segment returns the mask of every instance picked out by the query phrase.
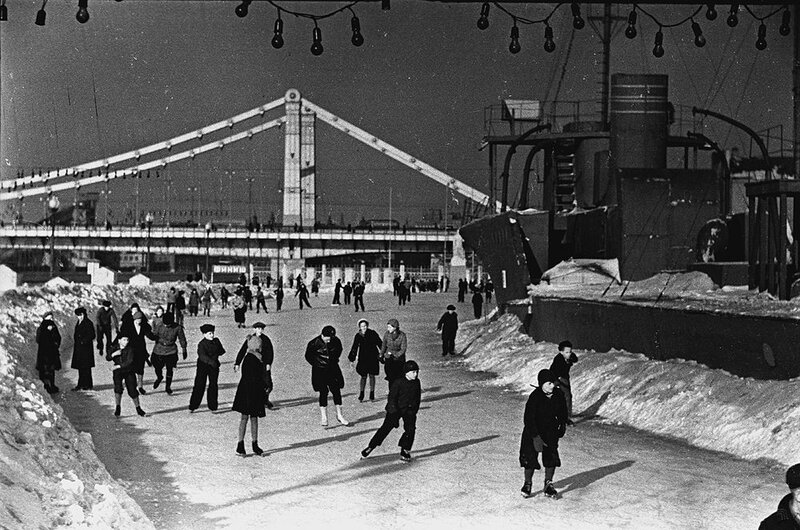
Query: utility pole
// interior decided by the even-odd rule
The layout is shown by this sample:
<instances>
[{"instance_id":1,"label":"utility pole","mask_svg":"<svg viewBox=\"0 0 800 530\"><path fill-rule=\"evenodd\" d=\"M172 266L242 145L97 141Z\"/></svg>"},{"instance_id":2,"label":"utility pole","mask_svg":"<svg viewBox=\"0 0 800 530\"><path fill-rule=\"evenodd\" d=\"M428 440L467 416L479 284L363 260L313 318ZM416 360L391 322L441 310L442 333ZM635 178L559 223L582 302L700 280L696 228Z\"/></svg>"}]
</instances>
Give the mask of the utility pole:
<instances>
[{"instance_id":1,"label":"utility pole","mask_svg":"<svg viewBox=\"0 0 800 530\"><path fill-rule=\"evenodd\" d=\"M392 196L393 190L390 186L389 201L389 225L390 235L388 243L388 268L392 271L392 252L391 248L393 233L392 210Z\"/></svg>"},{"instance_id":2,"label":"utility pole","mask_svg":"<svg viewBox=\"0 0 800 530\"><path fill-rule=\"evenodd\" d=\"M444 222L445 237L443 245L443 260L442 264L443 268L443 274L446 274L447 268L447 248L448 232L448 209L449 201L450 183L448 182L445 192Z\"/></svg>"}]
</instances>

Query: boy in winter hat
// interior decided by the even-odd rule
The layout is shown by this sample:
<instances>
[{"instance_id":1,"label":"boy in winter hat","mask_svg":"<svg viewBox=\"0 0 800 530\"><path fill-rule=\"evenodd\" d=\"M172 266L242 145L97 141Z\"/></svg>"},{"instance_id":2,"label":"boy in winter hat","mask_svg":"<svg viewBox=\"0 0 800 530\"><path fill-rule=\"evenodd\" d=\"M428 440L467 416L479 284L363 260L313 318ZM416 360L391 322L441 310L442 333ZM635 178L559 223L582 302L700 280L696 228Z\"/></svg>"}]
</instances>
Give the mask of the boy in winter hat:
<instances>
[{"instance_id":1,"label":"boy in winter hat","mask_svg":"<svg viewBox=\"0 0 800 530\"><path fill-rule=\"evenodd\" d=\"M126 332L121 332L117 339L119 349L109 354L107 358L113 362L113 377L115 400L116 405L114 415L119 417L121 413L121 402L123 390L123 384L127 388L128 394L134 403L138 415L144 417L146 414L140 406L139 395L137 388L137 375L135 372L134 363L135 353L133 348L130 344L130 335Z\"/></svg>"},{"instance_id":2,"label":"boy in winter hat","mask_svg":"<svg viewBox=\"0 0 800 530\"><path fill-rule=\"evenodd\" d=\"M442 356L455 355L455 342L458 326L458 317L455 306L451 304L447 306L446 311L441 317L437 325L437 330L441 331L442 347Z\"/></svg>"},{"instance_id":3,"label":"boy in winter hat","mask_svg":"<svg viewBox=\"0 0 800 530\"><path fill-rule=\"evenodd\" d=\"M218 407L218 379L220 366L219 357L224 354L225 350L219 339L215 337L215 327L210 324L204 324L199 328L204 337L198 344L197 350L198 356L195 379L188 409L193 412L199 407L206 389L206 382L208 382L207 403L209 410L216 411Z\"/></svg>"},{"instance_id":4,"label":"boy in winter hat","mask_svg":"<svg viewBox=\"0 0 800 530\"><path fill-rule=\"evenodd\" d=\"M419 366L415 361L409 360L403 365L404 377L398 377L392 382L387 400L385 420L361 454L363 458L367 458L375 448L381 445L387 436L394 428L399 427L399 419L403 419L404 432L399 441L401 461L407 462L411 460L410 451L414 442L416 427L416 419L421 400L421 385L418 378Z\"/></svg>"},{"instance_id":5,"label":"boy in winter hat","mask_svg":"<svg viewBox=\"0 0 800 530\"><path fill-rule=\"evenodd\" d=\"M778 506L777 511L762 521L758 530L793 530L800 529L800 462L790 467L786 473L786 482L791 492L782 498Z\"/></svg>"},{"instance_id":6,"label":"boy in winter hat","mask_svg":"<svg viewBox=\"0 0 800 530\"><path fill-rule=\"evenodd\" d=\"M568 416L566 420L567 425L574 424L570 418L572 414L572 396L570 378L570 370L571 366L578 362L578 358L572 350L572 343L566 340L559 343L558 348L559 353L554 358L549 369L555 378L556 385L563 393L566 401Z\"/></svg>"},{"instance_id":7,"label":"boy in winter hat","mask_svg":"<svg viewBox=\"0 0 800 530\"><path fill-rule=\"evenodd\" d=\"M538 373L538 388L532 392L526 404L524 416L524 428L522 433L519 456L520 465L524 468L525 481L521 491L526 497L531 495L532 478L535 470L540 468L537 455L542 454L542 463L545 469L544 494L549 497L557 497L557 492L553 486L554 469L561 466L558 450L558 441L566 432L567 407L563 393L555 386L556 378L550 370L544 369Z\"/></svg>"}]
</instances>

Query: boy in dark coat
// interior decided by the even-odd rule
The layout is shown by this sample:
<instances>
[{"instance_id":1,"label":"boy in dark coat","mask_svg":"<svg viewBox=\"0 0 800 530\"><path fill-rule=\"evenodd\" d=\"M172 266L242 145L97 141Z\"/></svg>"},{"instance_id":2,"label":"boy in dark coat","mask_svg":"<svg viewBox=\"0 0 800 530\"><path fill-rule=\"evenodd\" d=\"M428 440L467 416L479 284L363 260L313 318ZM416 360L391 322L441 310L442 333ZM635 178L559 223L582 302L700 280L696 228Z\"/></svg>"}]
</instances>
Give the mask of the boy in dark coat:
<instances>
[{"instance_id":1,"label":"boy in dark coat","mask_svg":"<svg viewBox=\"0 0 800 530\"><path fill-rule=\"evenodd\" d=\"M353 293L354 300L355 312L358 312L360 307L362 312L365 312L363 298L365 290L365 285L363 281L361 282L356 282L356 285L354 286Z\"/></svg>"},{"instance_id":2,"label":"boy in dark coat","mask_svg":"<svg viewBox=\"0 0 800 530\"><path fill-rule=\"evenodd\" d=\"M61 369L60 352L61 337L57 327L53 319L53 313L48 311L45 315L36 333L37 350L36 367L39 373L40 380L44 383L45 390L51 394L57 393L60 389L56 386L54 380L56 371Z\"/></svg>"},{"instance_id":3,"label":"boy in dark coat","mask_svg":"<svg viewBox=\"0 0 800 530\"><path fill-rule=\"evenodd\" d=\"M73 352L71 367L78 370L79 375L77 384L72 390L93 390L92 368L95 366L94 359L93 346L96 336L94 324L88 319L86 309L81 306L74 310L78 320L75 326Z\"/></svg>"},{"instance_id":4,"label":"boy in dark coat","mask_svg":"<svg viewBox=\"0 0 800 530\"><path fill-rule=\"evenodd\" d=\"M189 405L189 410L193 412L199 407L206 389L206 382L208 382L207 403L209 410L214 411L218 409L218 380L220 364L219 357L224 354L225 350L218 338L214 337L215 327L210 324L204 324L199 328L204 337L198 344L197 350L198 358L194 383Z\"/></svg>"},{"instance_id":5,"label":"boy in dark coat","mask_svg":"<svg viewBox=\"0 0 800 530\"><path fill-rule=\"evenodd\" d=\"M522 433L519 456L520 465L524 468L525 481L521 490L524 496L530 496L533 475L535 470L540 468L537 454L542 453L542 463L545 468L544 492L546 496L557 497L557 492L553 486L554 469L561 466L558 450L558 440L565 435L567 413L565 400L563 394L555 385L556 380L550 370L544 369L538 373L539 387L531 393L526 405L524 416L524 428Z\"/></svg>"},{"instance_id":6,"label":"boy in dark coat","mask_svg":"<svg viewBox=\"0 0 800 530\"><path fill-rule=\"evenodd\" d=\"M103 354L104 337L105 343L106 354L110 352L112 347L112 343L111 332L114 331L115 335L119 333L119 321L110 301L104 300L96 315L96 324L97 346L99 354Z\"/></svg>"},{"instance_id":7,"label":"boy in dark coat","mask_svg":"<svg viewBox=\"0 0 800 530\"><path fill-rule=\"evenodd\" d=\"M361 457L367 458L375 448L381 445L387 436L394 428L399 427L399 420L403 418L404 432L399 441L401 461L407 462L411 460L410 451L414 442L416 427L416 419L421 400L421 386L418 378L419 366L414 360L408 360L404 365L404 377L399 377L393 381L387 398L386 415L384 422L371 439L367 447L361 451Z\"/></svg>"},{"instance_id":8,"label":"boy in dark coat","mask_svg":"<svg viewBox=\"0 0 800 530\"><path fill-rule=\"evenodd\" d=\"M437 325L437 330L441 331L442 347L442 356L451 355L455 355L455 339L457 334L458 324L458 317L455 306L451 304L446 307L447 310L441 317Z\"/></svg>"},{"instance_id":9,"label":"boy in dark coat","mask_svg":"<svg viewBox=\"0 0 800 530\"><path fill-rule=\"evenodd\" d=\"M758 530L796 530L800 529L800 464L795 464L788 469L786 473L786 482L791 492L783 497L778 506L777 511L762 521Z\"/></svg>"},{"instance_id":10,"label":"boy in dark coat","mask_svg":"<svg viewBox=\"0 0 800 530\"><path fill-rule=\"evenodd\" d=\"M559 353L554 358L549 369L556 379L556 385L564 394L566 401L568 415L566 421L567 425L572 425L573 421L570 419L572 415L572 396L570 378L570 369L572 365L578 362L578 358L572 350L572 343L569 341L562 341L558 346Z\"/></svg>"},{"instance_id":11,"label":"boy in dark coat","mask_svg":"<svg viewBox=\"0 0 800 530\"><path fill-rule=\"evenodd\" d=\"M135 405L137 414L143 417L147 415L140 406L139 398L139 394L137 390L137 375L134 370L135 358L135 353L134 349L129 342L131 338L126 330L121 332L117 339L119 349L107 355L107 359L113 361L113 378L115 397L115 410L114 415L118 417L121 413L121 402L123 390L123 384Z\"/></svg>"}]
</instances>

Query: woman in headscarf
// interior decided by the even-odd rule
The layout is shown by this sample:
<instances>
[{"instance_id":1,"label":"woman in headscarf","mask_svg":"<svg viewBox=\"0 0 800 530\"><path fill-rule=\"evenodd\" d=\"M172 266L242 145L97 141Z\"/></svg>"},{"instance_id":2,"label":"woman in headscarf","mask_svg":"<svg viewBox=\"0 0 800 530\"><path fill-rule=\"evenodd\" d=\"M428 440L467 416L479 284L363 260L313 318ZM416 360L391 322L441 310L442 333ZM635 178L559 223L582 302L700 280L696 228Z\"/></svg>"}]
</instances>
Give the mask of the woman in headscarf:
<instances>
[{"instance_id":1,"label":"woman in headscarf","mask_svg":"<svg viewBox=\"0 0 800 530\"><path fill-rule=\"evenodd\" d=\"M236 454L245 456L244 440L249 419L251 426L252 450L257 455L262 455L263 451L258 445L258 419L266 416L265 405L264 372L262 339L254 334L247 337L247 348L242 348L237 356L234 366L234 371L241 371L241 376L231 409L241 414L238 434L239 434Z\"/></svg>"},{"instance_id":2,"label":"woman in headscarf","mask_svg":"<svg viewBox=\"0 0 800 530\"><path fill-rule=\"evenodd\" d=\"M37 351L36 368L38 370L40 379L44 384L45 389L48 393L53 394L59 392L59 388L54 383L55 371L62 369L59 350L61 341L61 337L53 318L53 313L48 311L44 316L36 334L36 341L38 345Z\"/></svg>"},{"instance_id":3,"label":"woman in headscarf","mask_svg":"<svg viewBox=\"0 0 800 530\"><path fill-rule=\"evenodd\" d=\"M404 376L403 367L406 360L407 340L406 334L401 330L397 319L392 318L387 321L387 330L383 338L379 360L384 363L385 376L390 388L394 379Z\"/></svg>"},{"instance_id":4,"label":"woman in headscarf","mask_svg":"<svg viewBox=\"0 0 800 530\"><path fill-rule=\"evenodd\" d=\"M370 401L374 401L375 381L375 376L379 374L379 357L382 346L382 342L380 336L373 330L369 328L369 323L365 318L358 321L359 331L355 334L353 342L348 358L351 363L358 361L355 368L357 373L361 376L360 383L359 401L363 401L367 377L369 377L370 385L370 392L369 397Z\"/></svg>"},{"instance_id":5,"label":"woman in headscarf","mask_svg":"<svg viewBox=\"0 0 800 530\"><path fill-rule=\"evenodd\" d=\"M319 402L322 426L328 426L327 412L328 398L329 391L332 394L337 413L337 420L343 425L349 425L348 421L342 416L342 403L341 390L344 386L344 378L338 363L343 349L341 341L336 336L336 332L334 326L326 325L322 330L321 334L310 341L307 345L305 358L312 367L312 388L319 393Z\"/></svg>"},{"instance_id":6,"label":"woman in headscarf","mask_svg":"<svg viewBox=\"0 0 800 530\"><path fill-rule=\"evenodd\" d=\"M233 297L232 301L232 305L234 313L234 319L237 325L237 328L241 328L245 327L245 324L247 307L245 302L239 291L237 290Z\"/></svg>"}]
</instances>

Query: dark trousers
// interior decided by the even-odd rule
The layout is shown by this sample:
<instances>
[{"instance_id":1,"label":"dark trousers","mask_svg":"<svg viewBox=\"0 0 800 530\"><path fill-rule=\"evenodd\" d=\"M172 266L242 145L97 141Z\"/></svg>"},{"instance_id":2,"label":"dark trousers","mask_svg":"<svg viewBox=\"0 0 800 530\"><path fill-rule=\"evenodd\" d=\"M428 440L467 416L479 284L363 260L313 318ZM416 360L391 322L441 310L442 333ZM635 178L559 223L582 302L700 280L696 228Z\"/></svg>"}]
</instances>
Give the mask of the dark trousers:
<instances>
[{"instance_id":1,"label":"dark trousers","mask_svg":"<svg viewBox=\"0 0 800 530\"><path fill-rule=\"evenodd\" d=\"M482 305L479 305L473 304L474 312L474 317L477 319L481 317L482 315Z\"/></svg>"},{"instance_id":2,"label":"dark trousers","mask_svg":"<svg viewBox=\"0 0 800 530\"><path fill-rule=\"evenodd\" d=\"M82 368L78 369L79 376L78 381L76 387L80 389L93 389L92 367Z\"/></svg>"},{"instance_id":3,"label":"dark trousers","mask_svg":"<svg viewBox=\"0 0 800 530\"><path fill-rule=\"evenodd\" d=\"M573 409L572 404L572 398L571 385L567 382L560 381L555 385L563 392L567 406L568 418L571 418Z\"/></svg>"},{"instance_id":4,"label":"dark trousers","mask_svg":"<svg viewBox=\"0 0 800 530\"><path fill-rule=\"evenodd\" d=\"M299 306L302 311L303 307L304 303L307 307L311 308L311 306L306 295L301 295L299 298Z\"/></svg>"},{"instance_id":5,"label":"dark trousers","mask_svg":"<svg viewBox=\"0 0 800 530\"><path fill-rule=\"evenodd\" d=\"M453 354L455 353L455 340L456 334L451 334L453 335L447 334L448 335L442 334L442 355Z\"/></svg>"},{"instance_id":6,"label":"dark trousers","mask_svg":"<svg viewBox=\"0 0 800 530\"><path fill-rule=\"evenodd\" d=\"M210 316L211 301L207 302L203 302L203 316Z\"/></svg>"},{"instance_id":7,"label":"dark trousers","mask_svg":"<svg viewBox=\"0 0 800 530\"><path fill-rule=\"evenodd\" d=\"M345 305L349 305L351 301L351 295L346 293L344 295L344 303Z\"/></svg>"},{"instance_id":8,"label":"dark trousers","mask_svg":"<svg viewBox=\"0 0 800 530\"><path fill-rule=\"evenodd\" d=\"M332 395L333 399L335 405L341 405L342 403L341 390L338 386L338 384L334 384L330 385L326 385L324 389L319 391L319 405L322 407L326 407L328 404L328 398L329 390Z\"/></svg>"},{"instance_id":9,"label":"dark trousers","mask_svg":"<svg viewBox=\"0 0 800 530\"><path fill-rule=\"evenodd\" d=\"M268 313L267 307L266 307L264 299L258 299L257 301L256 308L256 312L259 313L259 308L263 308L264 312Z\"/></svg>"},{"instance_id":10,"label":"dark trousers","mask_svg":"<svg viewBox=\"0 0 800 530\"><path fill-rule=\"evenodd\" d=\"M276 298L276 310L279 311L281 310L283 301L283 298Z\"/></svg>"},{"instance_id":11,"label":"dark trousers","mask_svg":"<svg viewBox=\"0 0 800 530\"><path fill-rule=\"evenodd\" d=\"M219 368L199 361L197 365L194 383L189 405L189 410L194 410L199 407L206 389L206 383L208 383L207 398L207 404L209 409L213 411L218 409L218 384Z\"/></svg>"},{"instance_id":12,"label":"dark trousers","mask_svg":"<svg viewBox=\"0 0 800 530\"><path fill-rule=\"evenodd\" d=\"M128 394L132 399L136 399L139 395L137 388L137 380L136 373L130 372L120 373L120 370L115 370L113 373L114 393L121 395L123 392L123 385L127 390Z\"/></svg>"},{"instance_id":13,"label":"dark trousers","mask_svg":"<svg viewBox=\"0 0 800 530\"><path fill-rule=\"evenodd\" d=\"M174 369L177 365L178 359L178 353L167 355L152 355L151 360L154 370L159 381L162 377L164 367L166 367L166 383L167 387L171 387L171 383L173 378Z\"/></svg>"},{"instance_id":14,"label":"dark trousers","mask_svg":"<svg viewBox=\"0 0 800 530\"><path fill-rule=\"evenodd\" d=\"M381 445L390 432L395 428L399 427L399 419L403 419L404 432L398 443L399 447L410 452L414 442L416 427L416 412L405 411L401 412L387 413L384 422L369 442L369 446L373 448Z\"/></svg>"},{"instance_id":15,"label":"dark trousers","mask_svg":"<svg viewBox=\"0 0 800 530\"><path fill-rule=\"evenodd\" d=\"M354 298L355 312L358 312L360 306L362 312L366 311L365 310L363 299L363 295L361 296L355 296Z\"/></svg>"},{"instance_id":16,"label":"dark trousers","mask_svg":"<svg viewBox=\"0 0 800 530\"><path fill-rule=\"evenodd\" d=\"M98 351L103 352L104 339L105 337L105 352L110 353L112 348L111 343L112 343L111 334L111 328L107 327L99 327L99 332L97 336L97 343Z\"/></svg>"}]
</instances>

